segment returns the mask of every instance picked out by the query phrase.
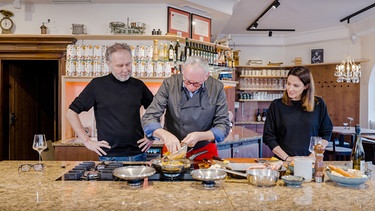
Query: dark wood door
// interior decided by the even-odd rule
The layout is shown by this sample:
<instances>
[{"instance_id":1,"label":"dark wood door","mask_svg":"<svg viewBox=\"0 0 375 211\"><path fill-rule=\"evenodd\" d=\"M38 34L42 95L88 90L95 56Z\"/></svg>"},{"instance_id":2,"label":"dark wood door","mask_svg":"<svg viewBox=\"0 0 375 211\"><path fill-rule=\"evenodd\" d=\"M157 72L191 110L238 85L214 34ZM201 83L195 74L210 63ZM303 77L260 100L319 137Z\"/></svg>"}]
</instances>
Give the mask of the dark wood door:
<instances>
[{"instance_id":1,"label":"dark wood door","mask_svg":"<svg viewBox=\"0 0 375 211\"><path fill-rule=\"evenodd\" d=\"M8 127L9 125L8 137L4 137L4 140L8 140L8 150L9 154L5 155L3 159L18 160L38 160L38 153L32 149L33 135L37 133L42 133L46 135L47 140L56 140L57 114L57 94L58 62L51 60L32 60L24 61L16 60L14 61L5 61L3 69L7 74L2 75L9 78L3 80L10 82L8 96L4 95L7 99L3 99L3 103L8 102L9 118ZM4 141L5 149L7 141Z\"/></svg>"}]
</instances>

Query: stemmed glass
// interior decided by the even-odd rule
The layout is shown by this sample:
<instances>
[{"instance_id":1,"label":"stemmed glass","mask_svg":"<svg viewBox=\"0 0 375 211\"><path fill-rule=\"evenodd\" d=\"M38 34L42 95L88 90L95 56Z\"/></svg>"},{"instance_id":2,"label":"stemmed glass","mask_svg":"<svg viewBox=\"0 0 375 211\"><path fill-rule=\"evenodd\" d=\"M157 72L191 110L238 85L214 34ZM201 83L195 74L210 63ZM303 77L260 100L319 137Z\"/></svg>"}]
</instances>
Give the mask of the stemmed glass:
<instances>
[{"instance_id":1,"label":"stemmed glass","mask_svg":"<svg viewBox=\"0 0 375 211\"><path fill-rule=\"evenodd\" d=\"M344 122L343 125L344 125L344 129L347 129L348 123Z\"/></svg>"},{"instance_id":2,"label":"stemmed glass","mask_svg":"<svg viewBox=\"0 0 375 211\"><path fill-rule=\"evenodd\" d=\"M41 162L41 155L42 151L46 149L47 147L46 139L44 134L35 134L34 137L33 145L33 149L37 151L39 154L39 165Z\"/></svg>"},{"instance_id":3,"label":"stemmed glass","mask_svg":"<svg viewBox=\"0 0 375 211\"><path fill-rule=\"evenodd\" d=\"M315 145L317 145L320 141L321 143L322 138L317 136L313 136L310 138L309 151L312 153L314 153L314 149Z\"/></svg>"}]
</instances>

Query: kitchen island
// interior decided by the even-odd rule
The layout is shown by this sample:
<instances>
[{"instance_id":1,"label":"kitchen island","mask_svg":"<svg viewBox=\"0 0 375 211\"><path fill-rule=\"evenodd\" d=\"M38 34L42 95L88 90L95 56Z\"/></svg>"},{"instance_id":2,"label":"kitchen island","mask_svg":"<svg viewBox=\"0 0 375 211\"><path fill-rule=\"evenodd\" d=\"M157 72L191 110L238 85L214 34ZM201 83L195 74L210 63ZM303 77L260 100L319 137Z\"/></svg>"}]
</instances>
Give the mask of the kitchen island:
<instances>
[{"instance_id":1,"label":"kitchen island","mask_svg":"<svg viewBox=\"0 0 375 211\"><path fill-rule=\"evenodd\" d=\"M262 134L253 131L240 126L234 126L227 137L223 142L217 143L218 148L220 157L262 157L263 145L262 138ZM87 149L79 139L75 138L69 138L71 139L62 140L52 143L55 148L55 159L61 161L94 160L98 161L98 157L96 153ZM151 155L158 154L163 146L163 141L155 141L152 147L149 151ZM93 140L97 140L94 137Z\"/></svg>"},{"instance_id":2,"label":"kitchen island","mask_svg":"<svg viewBox=\"0 0 375 211\"><path fill-rule=\"evenodd\" d=\"M0 166L2 173L0 179L0 210L227 210L352 210L373 210L375 206L374 196L375 192L375 182L373 178L360 188L348 188L335 185L326 177L325 183L304 183L301 188L294 188L286 187L280 179L275 187L258 187L248 184L246 179L226 180L222 182L213 190L204 190L199 181L173 182L167 182L149 181L147 187L132 188L124 181L55 181L60 177L81 162L67 161L43 161L45 167L42 172L37 172L32 169L28 172L18 172L19 164L33 164L37 161L1 161ZM337 164L344 165L345 161L339 162L326 162L325 164Z\"/></svg>"}]
</instances>

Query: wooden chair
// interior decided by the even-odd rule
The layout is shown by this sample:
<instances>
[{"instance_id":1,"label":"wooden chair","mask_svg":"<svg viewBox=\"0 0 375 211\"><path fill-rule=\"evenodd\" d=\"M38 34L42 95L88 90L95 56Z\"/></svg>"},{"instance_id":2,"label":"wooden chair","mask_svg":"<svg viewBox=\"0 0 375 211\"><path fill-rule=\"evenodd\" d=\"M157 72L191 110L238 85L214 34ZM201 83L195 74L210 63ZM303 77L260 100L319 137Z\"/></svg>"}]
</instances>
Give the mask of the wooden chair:
<instances>
[{"instance_id":1,"label":"wooden chair","mask_svg":"<svg viewBox=\"0 0 375 211\"><path fill-rule=\"evenodd\" d=\"M47 140L47 149L44 150L41 155L42 155L42 160L45 161L54 161L55 159L55 150L53 145L51 144L54 143L50 140Z\"/></svg>"},{"instance_id":2,"label":"wooden chair","mask_svg":"<svg viewBox=\"0 0 375 211\"><path fill-rule=\"evenodd\" d=\"M336 160L340 160L338 161L345 160L350 160L351 150L351 144L350 144L346 142L345 143L340 145L339 136L339 134L332 134L331 140L327 146L326 145L325 154L325 160L331 160L329 161Z\"/></svg>"}]
</instances>

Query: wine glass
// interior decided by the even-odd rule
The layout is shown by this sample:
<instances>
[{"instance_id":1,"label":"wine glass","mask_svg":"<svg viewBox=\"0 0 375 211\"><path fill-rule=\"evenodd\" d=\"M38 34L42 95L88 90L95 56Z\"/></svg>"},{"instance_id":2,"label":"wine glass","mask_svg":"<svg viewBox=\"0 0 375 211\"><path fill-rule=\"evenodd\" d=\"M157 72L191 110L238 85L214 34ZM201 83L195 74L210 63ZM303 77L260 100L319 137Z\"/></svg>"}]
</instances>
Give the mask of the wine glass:
<instances>
[{"instance_id":1,"label":"wine glass","mask_svg":"<svg viewBox=\"0 0 375 211\"><path fill-rule=\"evenodd\" d=\"M317 136L313 136L310 138L309 151L312 153L314 153L314 149L315 145L316 145L321 142L321 140L322 138Z\"/></svg>"},{"instance_id":2,"label":"wine glass","mask_svg":"<svg viewBox=\"0 0 375 211\"><path fill-rule=\"evenodd\" d=\"M42 151L46 149L47 147L46 139L44 134L35 134L34 137L33 145L33 149L37 151L39 154L39 165L41 162L41 155Z\"/></svg>"},{"instance_id":3,"label":"wine glass","mask_svg":"<svg viewBox=\"0 0 375 211\"><path fill-rule=\"evenodd\" d=\"M347 129L348 123L344 122L343 125L344 125L344 129Z\"/></svg>"}]
</instances>

